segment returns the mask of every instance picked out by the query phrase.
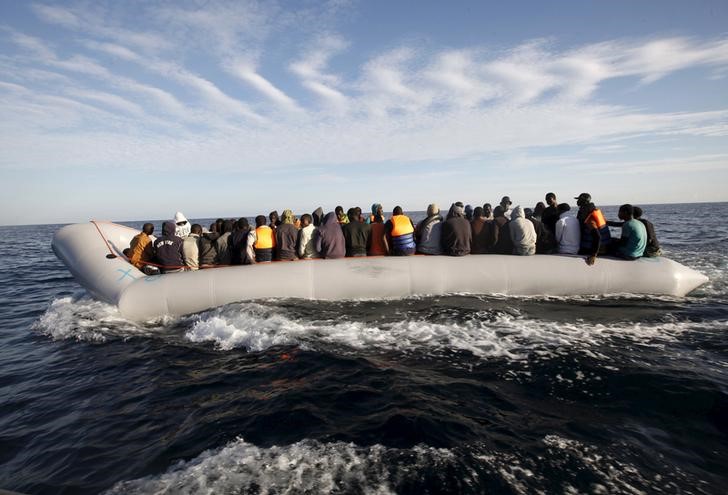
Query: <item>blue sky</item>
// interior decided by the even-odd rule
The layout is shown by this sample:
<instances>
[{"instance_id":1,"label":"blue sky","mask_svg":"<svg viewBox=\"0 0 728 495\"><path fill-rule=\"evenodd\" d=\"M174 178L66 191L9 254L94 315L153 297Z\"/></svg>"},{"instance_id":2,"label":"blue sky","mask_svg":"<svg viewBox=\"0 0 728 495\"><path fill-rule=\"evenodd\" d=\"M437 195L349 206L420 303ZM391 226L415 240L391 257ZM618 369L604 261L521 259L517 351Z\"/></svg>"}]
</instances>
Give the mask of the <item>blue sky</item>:
<instances>
[{"instance_id":1,"label":"blue sky","mask_svg":"<svg viewBox=\"0 0 728 495\"><path fill-rule=\"evenodd\" d=\"M161 219L181 210L191 218L251 215L290 208L299 213L381 202L388 211L397 204L411 210L423 210L430 202L496 203L506 193L518 204L531 206L551 190L563 201L588 190L598 204L728 201L728 2L615 1L509 2L302 1L24 2L0 0L0 181L0 224L73 222L91 219Z\"/></svg>"}]
</instances>

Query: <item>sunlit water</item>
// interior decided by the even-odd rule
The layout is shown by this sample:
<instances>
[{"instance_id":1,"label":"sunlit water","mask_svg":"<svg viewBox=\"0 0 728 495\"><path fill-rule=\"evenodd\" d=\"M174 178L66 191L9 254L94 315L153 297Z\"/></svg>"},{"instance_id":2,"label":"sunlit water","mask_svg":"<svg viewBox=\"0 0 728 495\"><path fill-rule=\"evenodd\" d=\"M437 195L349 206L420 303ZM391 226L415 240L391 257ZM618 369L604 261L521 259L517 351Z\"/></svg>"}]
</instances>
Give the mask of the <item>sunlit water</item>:
<instances>
[{"instance_id":1,"label":"sunlit water","mask_svg":"<svg viewBox=\"0 0 728 495\"><path fill-rule=\"evenodd\" d=\"M724 493L728 482L728 225L728 204L647 206L667 256L707 274L712 281L686 298L644 297L513 298L461 295L380 302L317 302L293 300L265 300L233 304L186 317L139 324L124 320L113 307L89 298L50 251L50 239L58 226L0 227L0 415L0 488L33 493L504 493Z\"/></svg>"}]
</instances>

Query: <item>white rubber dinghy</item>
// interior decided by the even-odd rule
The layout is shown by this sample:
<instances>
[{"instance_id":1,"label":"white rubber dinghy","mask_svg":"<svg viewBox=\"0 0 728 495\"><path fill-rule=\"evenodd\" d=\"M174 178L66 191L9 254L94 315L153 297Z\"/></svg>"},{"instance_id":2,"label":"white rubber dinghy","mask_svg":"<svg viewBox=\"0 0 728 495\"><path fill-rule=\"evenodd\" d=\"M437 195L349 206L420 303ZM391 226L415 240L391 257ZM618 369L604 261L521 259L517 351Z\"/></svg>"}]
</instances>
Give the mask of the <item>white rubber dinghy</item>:
<instances>
[{"instance_id":1,"label":"white rubber dinghy","mask_svg":"<svg viewBox=\"0 0 728 495\"><path fill-rule=\"evenodd\" d=\"M499 255L375 257L267 263L149 276L136 269L123 257L122 252L139 231L106 221L64 226L55 234L52 244L53 250L81 285L97 298L118 306L121 314L130 320L143 321L166 315L177 316L193 313L233 302L266 298L294 298L332 300L373 299L392 299L418 295L438 295L452 293L567 296L626 293L683 296L706 282L708 278L699 272L664 257L644 258L634 261L599 258L594 266L587 266L583 256L550 255L522 256Z\"/></svg>"}]
</instances>

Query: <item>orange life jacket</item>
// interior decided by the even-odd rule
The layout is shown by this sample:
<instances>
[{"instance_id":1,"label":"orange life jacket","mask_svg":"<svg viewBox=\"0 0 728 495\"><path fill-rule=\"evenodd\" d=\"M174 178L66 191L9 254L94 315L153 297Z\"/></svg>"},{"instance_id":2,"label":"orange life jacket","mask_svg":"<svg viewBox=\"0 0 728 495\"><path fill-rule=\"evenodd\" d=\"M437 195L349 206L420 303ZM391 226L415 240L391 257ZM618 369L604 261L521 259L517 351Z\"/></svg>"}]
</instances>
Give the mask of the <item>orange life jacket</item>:
<instances>
[{"instance_id":1,"label":"orange life jacket","mask_svg":"<svg viewBox=\"0 0 728 495\"><path fill-rule=\"evenodd\" d=\"M275 247L275 235L273 231L270 227L266 226L260 226L262 227L257 227L255 231L256 235L256 241L254 245L254 249L271 249Z\"/></svg>"},{"instance_id":2,"label":"orange life jacket","mask_svg":"<svg viewBox=\"0 0 728 495\"><path fill-rule=\"evenodd\" d=\"M396 215L391 218L392 226L393 226L391 234L392 237L397 237L413 233L414 231L411 220L405 215Z\"/></svg>"}]
</instances>

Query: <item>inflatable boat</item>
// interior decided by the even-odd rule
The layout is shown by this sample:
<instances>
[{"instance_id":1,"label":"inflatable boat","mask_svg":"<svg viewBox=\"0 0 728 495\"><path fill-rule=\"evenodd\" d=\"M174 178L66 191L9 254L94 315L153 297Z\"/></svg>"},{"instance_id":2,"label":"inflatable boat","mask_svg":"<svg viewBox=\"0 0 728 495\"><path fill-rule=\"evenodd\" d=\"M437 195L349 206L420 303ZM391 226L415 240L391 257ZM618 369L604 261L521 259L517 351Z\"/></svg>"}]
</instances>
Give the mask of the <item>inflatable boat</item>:
<instances>
[{"instance_id":1,"label":"inflatable boat","mask_svg":"<svg viewBox=\"0 0 728 495\"><path fill-rule=\"evenodd\" d=\"M643 258L633 262L599 257L595 265L589 267L582 256L556 255L515 256L503 255L372 257L264 263L148 276L129 263L122 253L139 231L119 224L92 221L88 223L64 226L55 235L52 242L53 250L79 283L96 298L117 306L123 317L138 321L150 320L164 315L179 316L234 302L266 298L294 298L332 300L371 299L391 299L417 295L439 295L451 293L496 294L524 296L541 295L556 296L612 294L621 293L683 296L709 280L703 274L664 257Z\"/></svg>"}]
</instances>

